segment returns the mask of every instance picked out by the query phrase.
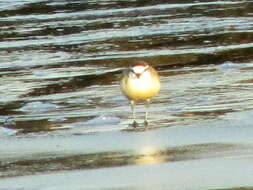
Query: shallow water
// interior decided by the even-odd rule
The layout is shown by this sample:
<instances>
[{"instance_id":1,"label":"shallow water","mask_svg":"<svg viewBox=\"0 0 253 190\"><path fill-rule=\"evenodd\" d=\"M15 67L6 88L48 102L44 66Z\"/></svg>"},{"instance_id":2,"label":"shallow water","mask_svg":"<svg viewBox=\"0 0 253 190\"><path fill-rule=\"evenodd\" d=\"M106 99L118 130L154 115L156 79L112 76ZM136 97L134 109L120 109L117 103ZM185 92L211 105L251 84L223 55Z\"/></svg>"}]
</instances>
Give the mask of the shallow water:
<instances>
[{"instance_id":1,"label":"shallow water","mask_svg":"<svg viewBox=\"0 0 253 190\"><path fill-rule=\"evenodd\" d=\"M253 1L184 1L180 0L159 2L151 1L111 1L101 0L97 1L35 0L13 0L0 3L0 140L0 190L5 189L135 189L211 189L249 187L253 186L251 178L253 169L251 165L253 149L252 135L253 95ZM148 128L133 129L128 126L131 121L131 114L128 101L120 94L119 85L122 70L135 60L144 60L152 64L158 71L161 76L162 88L160 94L152 100L150 108L150 123ZM141 102L137 107L138 122L143 123L145 107Z\"/></svg>"}]
</instances>

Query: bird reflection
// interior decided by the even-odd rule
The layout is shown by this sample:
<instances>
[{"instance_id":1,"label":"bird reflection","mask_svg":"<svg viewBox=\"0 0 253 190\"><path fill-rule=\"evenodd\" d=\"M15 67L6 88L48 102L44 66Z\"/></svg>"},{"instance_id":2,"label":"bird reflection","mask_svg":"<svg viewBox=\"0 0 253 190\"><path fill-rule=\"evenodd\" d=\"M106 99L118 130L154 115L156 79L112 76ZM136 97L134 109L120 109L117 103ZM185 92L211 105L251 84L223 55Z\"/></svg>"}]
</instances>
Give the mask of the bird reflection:
<instances>
[{"instance_id":1,"label":"bird reflection","mask_svg":"<svg viewBox=\"0 0 253 190\"><path fill-rule=\"evenodd\" d=\"M151 146L145 146L147 147L142 147L139 151L140 156L135 160L135 163L138 164L155 164L160 163L165 161L165 159L162 153L158 148Z\"/></svg>"}]
</instances>

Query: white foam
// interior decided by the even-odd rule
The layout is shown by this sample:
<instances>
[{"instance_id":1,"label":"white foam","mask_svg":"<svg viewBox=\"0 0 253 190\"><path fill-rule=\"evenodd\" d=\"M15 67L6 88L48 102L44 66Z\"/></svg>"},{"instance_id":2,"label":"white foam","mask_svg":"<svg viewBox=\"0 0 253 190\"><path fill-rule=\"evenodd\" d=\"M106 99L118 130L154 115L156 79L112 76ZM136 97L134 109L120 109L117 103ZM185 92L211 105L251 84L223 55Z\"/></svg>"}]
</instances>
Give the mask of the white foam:
<instances>
[{"instance_id":1,"label":"white foam","mask_svg":"<svg viewBox=\"0 0 253 190\"><path fill-rule=\"evenodd\" d=\"M51 103L46 103L38 101L36 102L30 102L28 103L24 106L19 109L20 111L27 112L44 112L54 110L58 108L58 105Z\"/></svg>"},{"instance_id":2,"label":"white foam","mask_svg":"<svg viewBox=\"0 0 253 190\"><path fill-rule=\"evenodd\" d=\"M18 130L10 129L3 127L0 126L0 137L9 136L14 135L17 131Z\"/></svg>"}]
</instances>

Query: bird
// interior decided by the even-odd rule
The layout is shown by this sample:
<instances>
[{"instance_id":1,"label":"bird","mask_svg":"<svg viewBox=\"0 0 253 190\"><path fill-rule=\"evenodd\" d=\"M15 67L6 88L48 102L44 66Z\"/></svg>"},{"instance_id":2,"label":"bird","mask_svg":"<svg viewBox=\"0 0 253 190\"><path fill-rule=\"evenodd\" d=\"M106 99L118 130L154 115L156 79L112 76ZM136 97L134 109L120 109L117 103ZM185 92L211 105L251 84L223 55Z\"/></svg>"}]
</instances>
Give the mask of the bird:
<instances>
[{"instance_id":1,"label":"bird","mask_svg":"<svg viewBox=\"0 0 253 190\"><path fill-rule=\"evenodd\" d=\"M161 88L160 77L156 70L150 65L147 62L143 61L137 61L139 62L134 62L131 66L123 71L123 76L120 83L122 93L125 95L130 102L132 112L133 120L132 126L135 127L133 128L138 127L138 123L136 121L135 107L136 103L140 101L144 101L146 105L146 110L144 124L146 126L148 126L148 110L150 103L150 99L159 93Z\"/></svg>"}]
</instances>

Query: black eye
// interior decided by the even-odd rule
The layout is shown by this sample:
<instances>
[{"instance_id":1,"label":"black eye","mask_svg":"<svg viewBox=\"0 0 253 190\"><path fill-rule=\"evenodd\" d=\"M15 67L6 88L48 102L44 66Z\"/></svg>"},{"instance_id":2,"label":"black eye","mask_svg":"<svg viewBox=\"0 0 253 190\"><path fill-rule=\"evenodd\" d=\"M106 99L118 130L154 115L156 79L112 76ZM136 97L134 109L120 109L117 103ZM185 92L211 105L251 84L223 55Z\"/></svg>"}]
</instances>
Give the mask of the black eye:
<instances>
[{"instance_id":1,"label":"black eye","mask_svg":"<svg viewBox=\"0 0 253 190\"><path fill-rule=\"evenodd\" d=\"M130 71L131 73L135 73L133 69L131 67Z\"/></svg>"},{"instance_id":2,"label":"black eye","mask_svg":"<svg viewBox=\"0 0 253 190\"><path fill-rule=\"evenodd\" d=\"M129 69L127 73L129 74L127 75L135 75L135 71L134 73L133 69Z\"/></svg>"}]
</instances>

